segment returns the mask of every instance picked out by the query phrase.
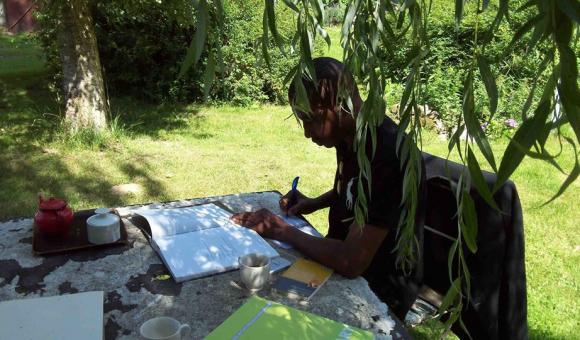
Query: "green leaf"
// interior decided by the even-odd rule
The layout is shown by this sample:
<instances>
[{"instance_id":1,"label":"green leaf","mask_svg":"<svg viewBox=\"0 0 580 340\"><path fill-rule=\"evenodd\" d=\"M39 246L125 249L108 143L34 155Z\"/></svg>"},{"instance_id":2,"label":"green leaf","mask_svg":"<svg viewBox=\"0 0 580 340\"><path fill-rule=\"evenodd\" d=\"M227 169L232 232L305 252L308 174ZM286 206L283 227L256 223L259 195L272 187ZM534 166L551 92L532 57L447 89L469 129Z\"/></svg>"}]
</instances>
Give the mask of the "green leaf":
<instances>
[{"instance_id":1,"label":"green leaf","mask_svg":"<svg viewBox=\"0 0 580 340\"><path fill-rule=\"evenodd\" d=\"M576 0L557 0L557 4L563 14L564 14L577 23L580 23L580 3Z\"/></svg>"},{"instance_id":2,"label":"green leaf","mask_svg":"<svg viewBox=\"0 0 580 340\"><path fill-rule=\"evenodd\" d=\"M459 239L455 239L449 250L447 264L449 265L447 266L448 272L449 282L453 282L453 277L452 273L454 258L455 258L455 254L459 246Z\"/></svg>"},{"instance_id":3,"label":"green leaf","mask_svg":"<svg viewBox=\"0 0 580 340\"><path fill-rule=\"evenodd\" d=\"M542 205L543 206L550 203L551 202L557 198L577 179L580 174L580 167L578 159L578 154L574 143L571 139L567 138L565 139L573 146L575 157L575 164L573 169L564 182L556 194L549 200Z\"/></svg>"},{"instance_id":4,"label":"green leaf","mask_svg":"<svg viewBox=\"0 0 580 340\"><path fill-rule=\"evenodd\" d=\"M360 0L353 0L355 1L351 1L343 21L342 32L342 37L345 42L346 40L349 32L352 25L359 6L360 4Z\"/></svg>"},{"instance_id":5,"label":"green leaf","mask_svg":"<svg viewBox=\"0 0 580 340\"><path fill-rule=\"evenodd\" d=\"M462 197L462 212L463 224L461 227L462 235L469 250L473 253L477 253L477 238L478 228L477 215L474 202L473 200L467 191L464 191Z\"/></svg>"},{"instance_id":6,"label":"green leaf","mask_svg":"<svg viewBox=\"0 0 580 340\"><path fill-rule=\"evenodd\" d=\"M493 192L500 188L511 175L519 165L523 159L525 154L516 146L514 144L514 140L526 149L530 148L536 139L537 135L549 114L551 105L549 101L543 100L537 107L532 118L525 120L515 133L513 139L508 145L504 153L497 175L497 181L494 187Z\"/></svg>"},{"instance_id":7,"label":"green leaf","mask_svg":"<svg viewBox=\"0 0 580 340\"><path fill-rule=\"evenodd\" d=\"M284 53L284 42L282 38L277 29L275 12L274 7L274 0L265 0L265 9L267 13L268 25L273 37L276 44L282 53Z\"/></svg>"},{"instance_id":8,"label":"green leaf","mask_svg":"<svg viewBox=\"0 0 580 340\"><path fill-rule=\"evenodd\" d=\"M189 68L196 65L200 58L204 48L207 32L207 26L209 15L206 1L202 0L199 4L197 11L197 16L196 31L193 39L189 47L185 58L181 66L178 76L180 79L189 69Z\"/></svg>"},{"instance_id":9,"label":"green leaf","mask_svg":"<svg viewBox=\"0 0 580 340\"><path fill-rule=\"evenodd\" d=\"M508 12L509 2L509 0L499 0L499 5L497 13L495 18L494 19L490 28L490 31L495 31L500 24L504 16L507 16Z\"/></svg>"},{"instance_id":10,"label":"green leaf","mask_svg":"<svg viewBox=\"0 0 580 340\"><path fill-rule=\"evenodd\" d=\"M460 278L456 278L452 283L444 298L443 299L438 311L439 314L443 313L447 311L448 307L455 303L455 302L459 296L461 284Z\"/></svg>"},{"instance_id":11,"label":"green leaf","mask_svg":"<svg viewBox=\"0 0 580 340\"><path fill-rule=\"evenodd\" d=\"M482 7L483 11L487 10L487 9L489 5L489 0L483 0L483 5Z\"/></svg>"},{"instance_id":12,"label":"green leaf","mask_svg":"<svg viewBox=\"0 0 580 340\"><path fill-rule=\"evenodd\" d=\"M224 21L224 9L223 5L222 0L213 0L215 1L216 13L217 21L219 26L222 27L223 27Z\"/></svg>"},{"instance_id":13,"label":"green leaf","mask_svg":"<svg viewBox=\"0 0 580 340\"><path fill-rule=\"evenodd\" d=\"M505 49L503 54L501 58L506 58L513 50L517 42L536 25L539 21L543 19L544 15L543 13L540 13L530 19L519 28L514 35L510 43L506 49Z\"/></svg>"},{"instance_id":14,"label":"green leaf","mask_svg":"<svg viewBox=\"0 0 580 340\"><path fill-rule=\"evenodd\" d=\"M460 23L463 16L464 4L464 0L455 0L455 22L458 27Z\"/></svg>"},{"instance_id":15,"label":"green leaf","mask_svg":"<svg viewBox=\"0 0 580 340\"><path fill-rule=\"evenodd\" d=\"M495 79L492 73L489 65L485 57L478 55L477 60L481 76L485 86L490 102L490 111L492 115L496 112L497 108L498 98L498 90L496 84Z\"/></svg>"},{"instance_id":16,"label":"green leaf","mask_svg":"<svg viewBox=\"0 0 580 340\"><path fill-rule=\"evenodd\" d=\"M482 171L477 160L470 147L468 149L468 154L467 161L468 167L472 181L480 195L486 202L489 206L498 211L500 211L494 199L482 173Z\"/></svg>"},{"instance_id":17,"label":"green leaf","mask_svg":"<svg viewBox=\"0 0 580 340\"><path fill-rule=\"evenodd\" d=\"M206 67L204 74L204 98L207 98L210 92L215 76L215 59L214 54L210 51Z\"/></svg>"},{"instance_id":18,"label":"green leaf","mask_svg":"<svg viewBox=\"0 0 580 340\"><path fill-rule=\"evenodd\" d=\"M268 49L269 42L268 25L267 13L265 9L264 8L263 19L263 31L261 44L262 54L268 68L271 68L271 61Z\"/></svg>"},{"instance_id":19,"label":"green leaf","mask_svg":"<svg viewBox=\"0 0 580 340\"><path fill-rule=\"evenodd\" d=\"M296 97L293 106L305 113L310 114L311 112L310 104L306 89L302 81L301 73L298 69L295 74L293 82L296 90Z\"/></svg>"},{"instance_id":20,"label":"green leaf","mask_svg":"<svg viewBox=\"0 0 580 340\"><path fill-rule=\"evenodd\" d=\"M292 0L283 0L284 3L290 8L297 13L300 13L300 11L296 5Z\"/></svg>"},{"instance_id":21,"label":"green leaf","mask_svg":"<svg viewBox=\"0 0 580 340\"><path fill-rule=\"evenodd\" d=\"M558 84L558 92L566 115L575 133L578 141L580 138L580 91L578 87L578 72L577 59L575 54L570 47L571 39L573 28L573 24L570 19L566 17L559 18L558 26L556 30L556 43L560 56L560 64L561 68L560 75L560 84Z\"/></svg>"}]
</instances>

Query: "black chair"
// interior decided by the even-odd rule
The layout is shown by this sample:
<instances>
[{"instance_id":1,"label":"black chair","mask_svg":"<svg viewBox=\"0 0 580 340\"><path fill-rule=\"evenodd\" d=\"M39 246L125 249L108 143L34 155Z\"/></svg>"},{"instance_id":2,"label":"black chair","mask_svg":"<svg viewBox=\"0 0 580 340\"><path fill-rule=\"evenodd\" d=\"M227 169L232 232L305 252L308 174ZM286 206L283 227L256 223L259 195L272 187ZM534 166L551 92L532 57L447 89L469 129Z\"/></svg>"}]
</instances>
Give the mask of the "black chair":
<instances>
[{"instance_id":1,"label":"black chair","mask_svg":"<svg viewBox=\"0 0 580 340\"><path fill-rule=\"evenodd\" d=\"M478 251L473 255L465 246L464 251L471 276L471 299L462 312L462 319L473 339L527 339L526 281L525 276L523 224L520 202L514 183L508 180L495 194L494 198L501 212L489 207L473 187L470 193L476 206L479 231L477 238ZM456 184L463 169L462 165L424 153L423 157L427 173L427 196L424 237L424 285L444 296L450 286L448 271L448 253L453 241L457 236L456 201L452 189ZM451 329L461 338L469 338L457 322ZM490 188L496 183L496 175L485 172L484 177Z\"/></svg>"}]
</instances>

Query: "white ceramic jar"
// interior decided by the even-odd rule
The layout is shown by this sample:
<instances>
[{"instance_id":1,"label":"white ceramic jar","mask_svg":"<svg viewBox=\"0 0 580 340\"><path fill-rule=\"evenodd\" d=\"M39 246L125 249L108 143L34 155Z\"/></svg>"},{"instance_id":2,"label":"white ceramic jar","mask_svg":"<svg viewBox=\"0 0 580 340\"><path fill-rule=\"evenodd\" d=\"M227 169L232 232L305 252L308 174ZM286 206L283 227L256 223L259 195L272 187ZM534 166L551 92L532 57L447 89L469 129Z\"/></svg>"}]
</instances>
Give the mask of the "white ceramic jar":
<instances>
[{"instance_id":1,"label":"white ceramic jar","mask_svg":"<svg viewBox=\"0 0 580 340\"><path fill-rule=\"evenodd\" d=\"M95 244L103 244L115 242L120 238L120 220L119 216L112 214L110 209L106 208L99 208L95 210L95 214L87 219L87 233L89 242Z\"/></svg>"}]
</instances>

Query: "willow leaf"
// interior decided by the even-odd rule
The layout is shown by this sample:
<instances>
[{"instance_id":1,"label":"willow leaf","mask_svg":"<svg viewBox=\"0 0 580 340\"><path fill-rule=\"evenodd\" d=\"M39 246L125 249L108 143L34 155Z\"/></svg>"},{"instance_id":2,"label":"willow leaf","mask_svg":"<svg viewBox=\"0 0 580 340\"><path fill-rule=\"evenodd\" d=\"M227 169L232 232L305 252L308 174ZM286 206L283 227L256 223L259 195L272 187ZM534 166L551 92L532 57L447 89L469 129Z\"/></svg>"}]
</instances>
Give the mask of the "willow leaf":
<instances>
[{"instance_id":1,"label":"willow leaf","mask_svg":"<svg viewBox=\"0 0 580 340\"><path fill-rule=\"evenodd\" d=\"M443 299L438 311L438 314L441 314L447 311L448 307L455 303L455 302L459 296L461 286L461 282L460 278L456 278L452 283L444 298Z\"/></svg>"},{"instance_id":2,"label":"willow leaf","mask_svg":"<svg viewBox=\"0 0 580 340\"><path fill-rule=\"evenodd\" d=\"M297 13L301 12L300 11L296 5L292 0L283 0L283 1L286 5L286 6L290 8Z\"/></svg>"},{"instance_id":3,"label":"willow leaf","mask_svg":"<svg viewBox=\"0 0 580 340\"><path fill-rule=\"evenodd\" d=\"M576 23L580 23L580 3L576 0L557 0L557 4L563 14L567 16L571 19L575 21Z\"/></svg>"},{"instance_id":4,"label":"willow leaf","mask_svg":"<svg viewBox=\"0 0 580 340\"><path fill-rule=\"evenodd\" d=\"M510 0L499 0L499 5L497 13L492 24L490 28L491 31L495 31L499 26L503 18L503 17L508 15L509 1Z\"/></svg>"},{"instance_id":5,"label":"willow leaf","mask_svg":"<svg viewBox=\"0 0 580 340\"><path fill-rule=\"evenodd\" d=\"M577 179L580 174L580 168L577 153L576 155L575 166L558 191L554 196L542 205L543 206L547 204L548 204L556 199Z\"/></svg>"},{"instance_id":6,"label":"willow leaf","mask_svg":"<svg viewBox=\"0 0 580 340\"><path fill-rule=\"evenodd\" d=\"M207 98L210 92L215 76L215 66L216 66L214 54L210 51L206 67L204 74L204 98Z\"/></svg>"},{"instance_id":7,"label":"willow leaf","mask_svg":"<svg viewBox=\"0 0 580 340\"><path fill-rule=\"evenodd\" d=\"M348 8L345 16L343 20L342 33L342 37L345 41L347 37L354 20L360 4L360 0L355 0L350 2L350 6Z\"/></svg>"},{"instance_id":8,"label":"willow leaf","mask_svg":"<svg viewBox=\"0 0 580 340\"><path fill-rule=\"evenodd\" d=\"M464 0L455 0L455 22L458 27L460 23L463 16L464 6Z\"/></svg>"},{"instance_id":9,"label":"willow leaf","mask_svg":"<svg viewBox=\"0 0 580 340\"><path fill-rule=\"evenodd\" d=\"M485 57L478 55L477 60L481 76L485 86L487 93L489 97L490 105L490 111L493 117L497 109L498 97L498 91L495 79L492 73L489 65Z\"/></svg>"},{"instance_id":10,"label":"willow leaf","mask_svg":"<svg viewBox=\"0 0 580 340\"><path fill-rule=\"evenodd\" d=\"M526 149L530 148L536 139L538 130L540 129L545 122L550 112L550 101L542 101L535 110L533 117L523 122L508 145L504 153L497 175L497 181L492 192L495 192L511 175L519 165L523 159L525 154L518 147L514 145L515 141Z\"/></svg>"},{"instance_id":11,"label":"willow leaf","mask_svg":"<svg viewBox=\"0 0 580 340\"><path fill-rule=\"evenodd\" d=\"M206 0L201 0L197 9L197 16L196 31L193 39L189 47L184 60L181 66L178 76L180 79L188 71L190 67L195 66L199 60L203 51L207 34L207 28L209 16Z\"/></svg>"},{"instance_id":12,"label":"willow leaf","mask_svg":"<svg viewBox=\"0 0 580 340\"><path fill-rule=\"evenodd\" d=\"M463 224L461 227L462 235L469 250L474 254L477 250L477 238L478 228L477 215L474 202L470 195L467 191L464 191L462 197L462 212Z\"/></svg>"},{"instance_id":13,"label":"willow leaf","mask_svg":"<svg viewBox=\"0 0 580 340\"><path fill-rule=\"evenodd\" d=\"M263 18L263 27L262 40L261 44L262 54L268 68L271 68L271 61L268 49L269 40L268 27L268 22L267 13L266 9L264 9Z\"/></svg>"},{"instance_id":14,"label":"willow leaf","mask_svg":"<svg viewBox=\"0 0 580 340\"><path fill-rule=\"evenodd\" d=\"M267 13L268 25L273 37L276 44L280 50L280 51L284 53L284 43L283 39L279 33L277 28L276 21L275 11L274 7L275 5L274 0L265 0L265 9Z\"/></svg>"},{"instance_id":15,"label":"willow leaf","mask_svg":"<svg viewBox=\"0 0 580 340\"><path fill-rule=\"evenodd\" d=\"M483 175L477 159L470 148L468 148L468 155L467 159L468 167L472 181L480 195L486 202L490 206L495 210L500 211L491 193L491 191L487 184Z\"/></svg>"}]
</instances>

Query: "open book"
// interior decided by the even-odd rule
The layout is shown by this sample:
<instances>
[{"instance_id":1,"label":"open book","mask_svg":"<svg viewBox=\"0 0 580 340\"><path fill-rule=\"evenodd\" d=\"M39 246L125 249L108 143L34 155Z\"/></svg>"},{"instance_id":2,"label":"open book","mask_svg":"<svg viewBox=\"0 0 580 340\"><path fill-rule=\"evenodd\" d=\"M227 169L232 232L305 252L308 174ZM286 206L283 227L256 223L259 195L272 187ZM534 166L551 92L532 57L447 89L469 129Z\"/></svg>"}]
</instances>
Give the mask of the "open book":
<instances>
[{"instance_id":1,"label":"open book","mask_svg":"<svg viewBox=\"0 0 580 340\"><path fill-rule=\"evenodd\" d=\"M158 253L171 273L176 282L180 282L239 268L238 258L249 253L260 253L272 258L280 255L260 236L254 231L238 225L230 221L231 213L211 203L191 207L164 209L140 209L135 212L146 219L150 232L150 241L152 246Z\"/></svg>"}]
</instances>

